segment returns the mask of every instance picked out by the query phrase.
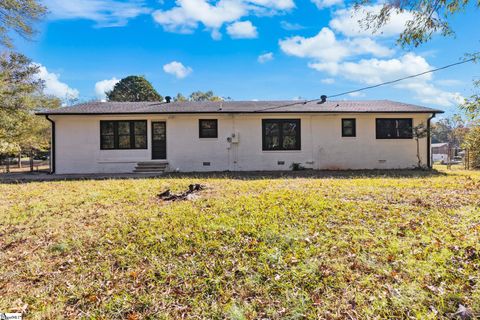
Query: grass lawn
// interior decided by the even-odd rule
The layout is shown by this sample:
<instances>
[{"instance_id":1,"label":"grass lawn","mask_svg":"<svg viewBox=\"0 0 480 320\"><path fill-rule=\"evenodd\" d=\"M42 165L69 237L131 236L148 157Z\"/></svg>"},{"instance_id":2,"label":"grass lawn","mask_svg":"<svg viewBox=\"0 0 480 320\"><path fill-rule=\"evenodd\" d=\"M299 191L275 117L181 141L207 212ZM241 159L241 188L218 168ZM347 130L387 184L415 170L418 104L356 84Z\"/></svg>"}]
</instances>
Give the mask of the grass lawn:
<instances>
[{"instance_id":1,"label":"grass lawn","mask_svg":"<svg viewBox=\"0 0 480 320\"><path fill-rule=\"evenodd\" d=\"M168 177L160 179L37 182L18 184L0 184L0 312L24 310L26 319L62 318L135 319L172 319L185 318L208 319L386 319L427 319L450 318L461 305L480 315L480 172L452 171L447 173L441 169L437 174L418 172L395 172L387 175L367 173L324 174L320 177L263 178L259 177ZM177 191L185 190L190 183L202 183L208 187L197 200L169 203L158 201L155 195L168 188Z\"/></svg>"}]
</instances>

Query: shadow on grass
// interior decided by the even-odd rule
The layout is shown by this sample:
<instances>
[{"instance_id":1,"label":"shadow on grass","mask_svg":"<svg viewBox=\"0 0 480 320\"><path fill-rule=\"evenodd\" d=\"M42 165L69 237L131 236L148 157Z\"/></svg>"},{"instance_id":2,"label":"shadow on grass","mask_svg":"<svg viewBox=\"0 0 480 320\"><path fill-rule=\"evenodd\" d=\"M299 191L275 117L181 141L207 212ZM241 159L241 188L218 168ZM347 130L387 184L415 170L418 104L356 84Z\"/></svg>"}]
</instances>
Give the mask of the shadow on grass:
<instances>
[{"instance_id":1,"label":"shadow on grass","mask_svg":"<svg viewBox=\"0 0 480 320\"><path fill-rule=\"evenodd\" d=\"M0 174L0 184L13 184L37 182L66 181L105 180L151 179L224 179L247 180L278 179L295 179L299 178L316 179L345 179L376 178L380 179L387 178L410 178L414 179L425 178L440 176L447 176L446 172L434 170L355 170L333 171L314 170L296 171L267 171L239 172L177 173L155 174L73 174L52 175L45 173L20 173ZM455 173L449 171L448 175L455 175Z\"/></svg>"}]
</instances>

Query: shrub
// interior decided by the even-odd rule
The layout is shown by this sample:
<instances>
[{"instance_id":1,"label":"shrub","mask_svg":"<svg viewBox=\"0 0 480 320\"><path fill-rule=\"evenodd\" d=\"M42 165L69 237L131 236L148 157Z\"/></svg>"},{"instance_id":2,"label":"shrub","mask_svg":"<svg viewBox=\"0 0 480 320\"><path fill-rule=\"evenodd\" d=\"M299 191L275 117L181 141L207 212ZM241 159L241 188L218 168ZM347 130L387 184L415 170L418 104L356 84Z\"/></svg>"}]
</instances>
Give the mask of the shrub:
<instances>
[{"instance_id":1,"label":"shrub","mask_svg":"<svg viewBox=\"0 0 480 320\"><path fill-rule=\"evenodd\" d=\"M476 126L471 128L471 129L466 136L464 143L464 147L469 150L469 162L470 168L480 169L480 126Z\"/></svg>"}]
</instances>

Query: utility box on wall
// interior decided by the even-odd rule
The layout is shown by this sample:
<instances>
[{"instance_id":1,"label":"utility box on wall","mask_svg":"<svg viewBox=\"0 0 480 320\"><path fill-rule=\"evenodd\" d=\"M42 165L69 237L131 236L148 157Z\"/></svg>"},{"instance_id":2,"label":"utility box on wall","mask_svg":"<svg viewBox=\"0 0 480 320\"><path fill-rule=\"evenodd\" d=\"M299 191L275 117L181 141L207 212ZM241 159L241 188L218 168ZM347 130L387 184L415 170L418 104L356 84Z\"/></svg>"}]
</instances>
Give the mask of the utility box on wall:
<instances>
[{"instance_id":1,"label":"utility box on wall","mask_svg":"<svg viewBox=\"0 0 480 320\"><path fill-rule=\"evenodd\" d=\"M227 138L227 141L230 143L235 144L239 143L239 133L237 132L235 132L231 134L231 136Z\"/></svg>"}]
</instances>

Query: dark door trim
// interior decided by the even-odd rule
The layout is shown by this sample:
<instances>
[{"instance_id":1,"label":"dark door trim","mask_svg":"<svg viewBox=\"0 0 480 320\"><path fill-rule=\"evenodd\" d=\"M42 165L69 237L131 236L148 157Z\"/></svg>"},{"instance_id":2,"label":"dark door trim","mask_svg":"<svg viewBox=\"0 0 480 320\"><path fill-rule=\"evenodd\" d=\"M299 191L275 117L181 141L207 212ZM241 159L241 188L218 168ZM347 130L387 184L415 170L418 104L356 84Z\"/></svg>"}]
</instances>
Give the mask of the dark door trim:
<instances>
[{"instance_id":1,"label":"dark door trim","mask_svg":"<svg viewBox=\"0 0 480 320\"><path fill-rule=\"evenodd\" d=\"M151 124L151 136L152 156L152 160L166 160L167 158L167 125L166 121L152 121ZM160 124L158 123L163 123L165 132L164 133L165 140L155 140L154 128L155 124Z\"/></svg>"}]
</instances>

